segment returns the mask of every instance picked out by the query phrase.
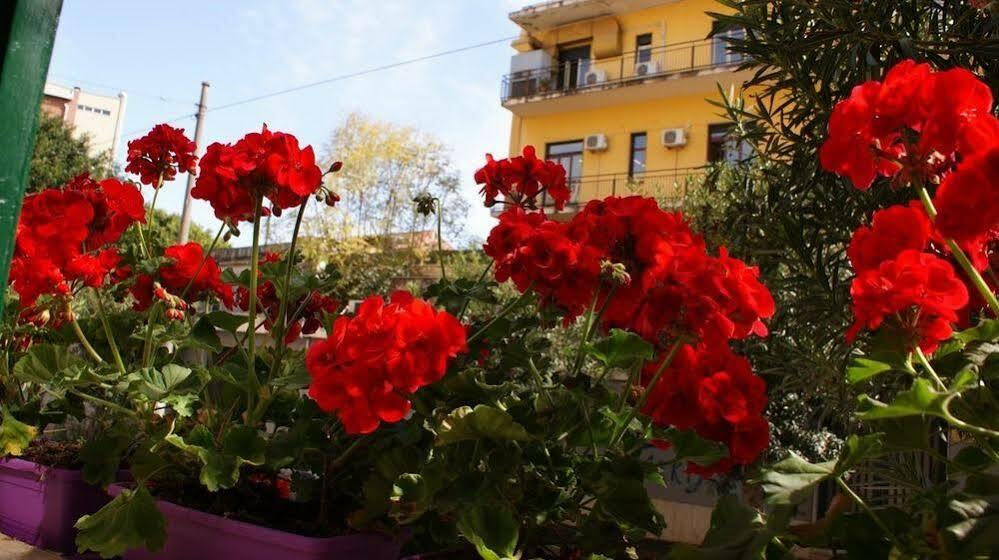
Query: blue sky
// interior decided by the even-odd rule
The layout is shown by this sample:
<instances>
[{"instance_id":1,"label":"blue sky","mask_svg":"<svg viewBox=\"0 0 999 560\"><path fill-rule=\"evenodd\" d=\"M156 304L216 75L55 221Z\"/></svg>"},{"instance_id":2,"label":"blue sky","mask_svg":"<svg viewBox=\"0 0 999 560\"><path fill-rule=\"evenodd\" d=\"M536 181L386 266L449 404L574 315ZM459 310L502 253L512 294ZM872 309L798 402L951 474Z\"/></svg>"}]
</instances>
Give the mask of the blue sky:
<instances>
[{"instance_id":1,"label":"blue sky","mask_svg":"<svg viewBox=\"0 0 999 560\"><path fill-rule=\"evenodd\" d=\"M517 35L518 28L508 20L507 13L527 3L523 0L175 0L168 2L140 2L133 0L65 0L48 79L98 93L115 93L121 88L129 94L124 130L130 133L193 111L202 80L210 81L209 107L348 73L464 46ZM506 42L285 95L206 115L205 141L231 141L265 122L273 129L291 132L322 153L330 131L351 111L360 110L375 118L418 127L451 146L454 161L462 175L466 196L476 202L476 189L471 178L486 152L507 153L510 116L499 104L500 79L507 70L512 50ZM161 191L159 206L179 214L184 188L183 177ZM468 233L483 239L492 223L487 210L477 203L469 217ZM194 220L214 231L218 226L206 202L195 201ZM193 137L194 118L176 122ZM116 158L120 161L128 138L124 138Z\"/></svg>"}]
</instances>

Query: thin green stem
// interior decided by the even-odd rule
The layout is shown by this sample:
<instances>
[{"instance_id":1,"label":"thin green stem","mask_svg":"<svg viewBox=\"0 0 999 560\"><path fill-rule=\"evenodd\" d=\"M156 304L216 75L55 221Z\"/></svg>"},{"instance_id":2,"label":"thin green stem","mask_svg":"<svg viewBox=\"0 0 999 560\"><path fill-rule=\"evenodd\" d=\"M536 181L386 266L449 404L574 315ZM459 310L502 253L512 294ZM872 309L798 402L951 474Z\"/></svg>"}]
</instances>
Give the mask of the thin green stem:
<instances>
[{"instance_id":1,"label":"thin green stem","mask_svg":"<svg viewBox=\"0 0 999 560\"><path fill-rule=\"evenodd\" d=\"M947 387L930 363L927 357L917 345L914 352L917 358L917 359L941 390L946 391Z\"/></svg>"},{"instance_id":2,"label":"thin green stem","mask_svg":"<svg viewBox=\"0 0 999 560\"><path fill-rule=\"evenodd\" d=\"M248 298L248 326L252 328L256 325L257 301L257 293L260 245L259 241L263 199L259 196L256 201L254 214ZM257 398L260 386L255 370L256 348L256 332L250 332L247 339L247 350L249 394L248 410L254 410L253 404Z\"/></svg>"},{"instance_id":3,"label":"thin green stem","mask_svg":"<svg viewBox=\"0 0 999 560\"><path fill-rule=\"evenodd\" d=\"M470 343L478 339L494 324L499 320L507 315L527 299L531 294L531 285L518 298L503 308L500 312L477 331L467 338L467 342Z\"/></svg>"},{"instance_id":4,"label":"thin green stem","mask_svg":"<svg viewBox=\"0 0 999 560\"><path fill-rule=\"evenodd\" d=\"M95 300L99 318L102 324L116 366L121 374L125 374L126 370L117 345L116 340L107 317L102 299L95 288L92 292L93 298Z\"/></svg>"},{"instance_id":5,"label":"thin green stem","mask_svg":"<svg viewBox=\"0 0 999 560\"><path fill-rule=\"evenodd\" d=\"M639 362L632 370L629 375L627 382L620 396L617 408L617 410L620 414L627 402L627 398L631 391L642 369L644 362Z\"/></svg>"},{"instance_id":6,"label":"thin green stem","mask_svg":"<svg viewBox=\"0 0 999 560\"><path fill-rule=\"evenodd\" d=\"M149 367L151 363L151 359L153 354L153 338L154 326L161 307L161 303L157 301L149 310L149 316L146 329L145 341L144 342L142 363L143 367Z\"/></svg>"},{"instance_id":7,"label":"thin green stem","mask_svg":"<svg viewBox=\"0 0 999 560\"><path fill-rule=\"evenodd\" d=\"M480 274L471 291L476 290L483 282L489 272L492 268L494 262L490 261ZM463 319L472 299L470 293L464 300L462 307L458 316L459 320Z\"/></svg>"},{"instance_id":8,"label":"thin green stem","mask_svg":"<svg viewBox=\"0 0 999 560\"><path fill-rule=\"evenodd\" d=\"M995 315L999 316L999 300L974 266L963 250L953 239L947 238L945 241L948 247L962 269L987 303ZM923 185L917 183L916 187L924 207L931 220L935 221L937 213L929 194Z\"/></svg>"},{"instance_id":9,"label":"thin green stem","mask_svg":"<svg viewBox=\"0 0 999 560\"><path fill-rule=\"evenodd\" d=\"M155 219L155 209L160 189L162 185L163 179L162 173L159 178L157 186L154 190L154 194L151 203L146 222L150 232L152 232Z\"/></svg>"},{"instance_id":10,"label":"thin green stem","mask_svg":"<svg viewBox=\"0 0 999 560\"><path fill-rule=\"evenodd\" d=\"M91 344L81 329L75 316L73 316L71 311L67 310L71 315L72 318L70 322L75 335L88 355L99 363L105 363L105 361Z\"/></svg>"},{"instance_id":11,"label":"thin green stem","mask_svg":"<svg viewBox=\"0 0 999 560\"><path fill-rule=\"evenodd\" d=\"M276 332L272 331L275 347L275 356L268 377L268 383L276 375L283 360L285 347L283 342L287 324L287 313L291 290L291 281L300 229L309 197L306 197L300 206L298 211L288 252L285 257L286 265L284 284L284 291L279 304L279 309L274 328Z\"/></svg>"},{"instance_id":12,"label":"thin green stem","mask_svg":"<svg viewBox=\"0 0 999 560\"><path fill-rule=\"evenodd\" d=\"M96 397L75 389L69 388L67 391L81 398L130 416L134 417L138 417L138 413L110 401Z\"/></svg>"},{"instance_id":13,"label":"thin green stem","mask_svg":"<svg viewBox=\"0 0 999 560\"><path fill-rule=\"evenodd\" d=\"M437 209L437 238L438 256L442 279L446 281L448 279L446 270L445 257L443 249L442 232L442 219L443 209L441 201L439 198L435 198Z\"/></svg>"},{"instance_id":14,"label":"thin green stem","mask_svg":"<svg viewBox=\"0 0 999 560\"><path fill-rule=\"evenodd\" d=\"M530 371L540 393L545 397L552 409L556 407L553 399L550 394L544 386L543 379L532 358L528 356L527 362L529 371Z\"/></svg>"},{"instance_id":15,"label":"thin green stem","mask_svg":"<svg viewBox=\"0 0 999 560\"><path fill-rule=\"evenodd\" d=\"M685 342L685 337L679 337L670 348L662 362L656 370L650 382L642 394L638 401L630 411L624 422L616 429L608 447L613 447L623 436L631 422L643 407L654 390L659 380L668 367L672 362L682 346Z\"/></svg>"},{"instance_id":16,"label":"thin green stem","mask_svg":"<svg viewBox=\"0 0 999 560\"><path fill-rule=\"evenodd\" d=\"M589 341L592 336L612 297L616 289L616 286L610 289L607 294L604 302L599 311L596 311L596 305L599 298L600 290L597 290L589 308L583 334L577 348L572 368L569 375L570 378L575 377L581 367L583 362L585 346Z\"/></svg>"},{"instance_id":17,"label":"thin green stem","mask_svg":"<svg viewBox=\"0 0 999 560\"><path fill-rule=\"evenodd\" d=\"M848 496L862 509L871 516L872 519L892 542L899 551L905 550L898 538L894 534L884 522L864 500L852 490L840 476L836 476L834 480L843 491Z\"/></svg>"},{"instance_id":18,"label":"thin green stem","mask_svg":"<svg viewBox=\"0 0 999 560\"><path fill-rule=\"evenodd\" d=\"M368 436L361 436L356 439L342 452L329 464L331 469L336 469L343 465L360 446L368 440Z\"/></svg>"}]
</instances>

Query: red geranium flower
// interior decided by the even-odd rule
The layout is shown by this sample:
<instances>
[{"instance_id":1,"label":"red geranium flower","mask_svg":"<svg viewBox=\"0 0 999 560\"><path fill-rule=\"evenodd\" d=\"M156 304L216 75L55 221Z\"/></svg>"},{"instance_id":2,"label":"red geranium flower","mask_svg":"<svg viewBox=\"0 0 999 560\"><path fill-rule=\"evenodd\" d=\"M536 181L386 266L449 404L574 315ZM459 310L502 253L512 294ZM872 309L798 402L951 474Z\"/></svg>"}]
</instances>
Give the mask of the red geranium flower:
<instances>
[{"instance_id":1,"label":"red geranium flower","mask_svg":"<svg viewBox=\"0 0 999 560\"><path fill-rule=\"evenodd\" d=\"M498 196L503 196L504 202L529 209L538 208L538 196L544 194L549 197L557 210L562 210L571 196L567 182L565 169L559 163L538 159L534 146L526 146L523 150L523 155L496 161L491 154L486 154L487 164L475 172L475 182L482 186L481 192L485 197L485 206L492 206L497 203Z\"/></svg>"},{"instance_id":2,"label":"red geranium flower","mask_svg":"<svg viewBox=\"0 0 999 560\"><path fill-rule=\"evenodd\" d=\"M219 219L230 222L246 221L253 218L255 201L262 197L268 199L274 208L281 209L297 206L321 187L322 172L315 164L315 155L311 146L301 149L296 138L290 134L269 131L265 125L261 132L248 134L233 145L216 143L209 146L201 164L201 172L191 196L209 201Z\"/></svg>"},{"instance_id":3,"label":"red geranium flower","mask_svg":"<svg viewBox=\"0 0 999 560\"><path fill-rule=\"evenodd\" d=\"M234 304L232 287L221 280L221 271L214 259L209 256L206 260L202 246L195 242L167 247L164 251L164 255L170 261L160 267L155 278L141 274L130 291L136 300L135 308L140 311L149 308L154 297L173 302L183 294L187 302L197 301L209 293L216 295L228 308ZM157 293L157 285L162 289L170 293Z\"/></svg>"},{"instance_id":4,"label":"red geranium flower","mask_svg":"<svg viewBox=\"0 0 999 560\"><path fill-rule=\"evenodd\" d=\"M861 226L854 232L847 253L854 268L858 273L866 270L878 268L882 262L893 259L904 250L912 250L921 251L925 250L933 234L933 226L920 203L915 201L908 205L896 205L874 213L871 226Z\"/></svg>"},{"instance_id":5,"label":"red geranium flower","mask_svg":"<svg viewBox=\"0 0 999 560\"><path fill-rule=\"evenodd\" d=\"M410 410L409 394L442 378L449 361L467 350L465 329L456 318L405 292L395 292L387 304L380 296L369 297L360 304L354 316L342 316L337 319L328 338L311 346L306 356L306 366L312 379L309 394L323 410L336 413L350 434L371 433L383 422L396 422L403 419Z\"/></svg>"},{"instance_id":6,"label":"red geranium flower","mask_svg":"<svg viewBox=\"0 0 999 560\"><path fill-rule=\"evenodd\" d=\"M196 171L197 157L194 153L196 148L195 143L186 137L183 129L178 129L166 124L159 124L154 126L148 134L128 143L127 164L124 171L140 176L140 183L159 188L164 182L173 180L178 172L190 173Z\"/></svg>"},{"instance_id":7,"label":"red geranium flower","mask_svg":"<svg viewBox=\"0 0 999 560\"><path fill-rule=\"evenodd\" d=\"M937 192L934 200L938 213L935 224L938 230L945 236L964 243L981 244L994 229L999 228L999 138L989 150L981 152L961 162L955 171L947 175Z\"/></svg>"},{"instance_id":8,"label":"red geranium flower","mask_svg":"<svg viewBox=\"0 0 999 560\"><path fill-rule=\"evenodd\" d=\"M931 254L913 250L904 250L891 260L884 261L876 268L860 272L851 285L852 306L855 320L847 333L847 339L851 342L862 329L877 330L886 320L908 337L910 347L918 346L926 352L933 352L941 341L947 340L952 335L952 326L958 319L958 311L968 303L968 291L948 262Z\"/></svg>"}]
</instances>

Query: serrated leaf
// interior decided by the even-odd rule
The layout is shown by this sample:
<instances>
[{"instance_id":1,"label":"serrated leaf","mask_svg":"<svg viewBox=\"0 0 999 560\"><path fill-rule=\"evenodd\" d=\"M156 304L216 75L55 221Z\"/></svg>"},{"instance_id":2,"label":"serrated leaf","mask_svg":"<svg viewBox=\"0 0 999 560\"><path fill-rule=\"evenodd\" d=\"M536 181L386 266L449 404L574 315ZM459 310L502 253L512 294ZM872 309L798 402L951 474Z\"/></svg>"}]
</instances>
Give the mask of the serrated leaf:
<instances>
[{"instance_id":1,"label":"serrated leaf","mask_svg":"<svg viewBox=\"0 0 999 560\"><path fill-rule=\"evenodd\" d=\"M83 464L82 475L85 482L97 486L105 486L115 481L124 454L132 440L132 428L126 424L117 424L110 429L101 431L98 435L84 444L79 453L79 457Z\"/></svg>"},{"instance_id":2,"label":"serrated leaf","mask_svg":"<svg viewBox=\"0 0 999 560\"><path fill-rule=\"evenodd\" d=\"M532 438L523 426L518 423L506 412L494 407L486 405L477 405L474 409L468 406L459 407L449 414L442 422L434 446L443 446L462 441L486 439L501 441L526 441Z\"/></svg>"},{"instance_id":3,"label":"serrated leaf","mask_svg":"<svg viewBox=\"0 0 999 560\"><path fill-rule=\"evenodd\" d=\"M191 393L185 394L176 394L168 395L160 400L167 405L179 416L183 418L189 418L193 416L199 401L198 395Z\"/></svg>"},{"instance_id":4,"label":"serrated leaf","mask_svg":"<svg viewBox=\"0 0 999 560\"><path fill-rule=\"evenodd\" d=\"M586 352L606 367L627 369L640 362L652 359L654 352L654 347L641 337L631 332L613 328L608 336L586 346Z\"/></svg>"},{"instance_id":5,"label":"serrated leaf","mask_svg":"<svg viewBox=\"0 0 999 560\"><path fill-rule=\"evenodd\" d=\"M109 503L93 514L81 517L75 524L77 531L76 544L80 551L95 551L105 558L120 556L127 551L141 547L153 552L159 551L163 547L166 537L166 520L157 508L154 499L145 487L140 487L134 490L125 489Z\"/></svg>"},{"instance_id":6,"label":"serrated leaf","mask_svg":"<svg viewBox=\"0 0 999 560\"><path fill-rule=\"evenodd\" d=\"M947 403L954 395L950 393L941 393L933 390L928 380L919 378L914 380L911 389L899 393L889 405L871 398L866 395L861 395L861 406L867 408L857 416L864 420L873 420L891 418L898 418L916 415L945 416Z\"/></svg>"},{"instance_id":7,"label":"serrated leaf","mask_svg":"<svg viewBox=\"0 0 999 560\"><path fill-rule=\"evenodd\" d=\"M867 358L856 358L851 363L846 375L848 383L853 384L859 383L874 377L882 373L892 370L892 365L884 362Z\"/></svg>"},{"instance_id":8,"label":"serrated leaf","mask_svg":"<svg viewBox=\"0 0 999 560\"><path fill-rule=\"evenodd\" d=\"M237 315L221 311L215 311L204 315L199 321L203 321L208 324L223 330L235 336L240 328L247 323L248 317L244 315Z\"/></svg>"},{"instance_id":9,"label":"serrated leaf","mask_svg":"<svg viewBox=\"0 0 999 560\"><path fill-rule=\"evenodd\" d=\"M221 351L223 347L222 342L217 331L217 327L204 317L200 317L191 330L188 345L200 348L216 353Z\"/></svg>"},{"instance_id":10,"label":"serrated leaf","mask_svg":"<svg viewBox=\"0 0 999 560\"><path fill-rule=\"evenodd\" d=\"M199 479L208 490L213 492L225 488L232 488L238 482L240 467L247 463L257 465L263 464L266 458L266 442L255 428L248 426L234 426L227 431L220 446L216 446L213 437L203 425L197 425L185 439L173 433L164 439L179 449L197 456L202 463Z\"/></svg>"},{"instance_id":11,"label":"serrated leaf","mask_svg":"<svg viewBox=\"0 0 999 560\"><path fill-rule=\"evenodd\" d=\"M728 449L722 444L701 438L692 430L682 430L670 429L665 438L671 443L676 459L691 462L702 465L710 465L728 456Z\"/></svg>"},{"instance_id":12,"label":"serrated leaf","mask_svg":"<svg viewBox=\"0 0 999 560\"><path fill-rule=\"evenodd\" d=\"M18 456L22 454L24 450L37 435L37 429L21 422L16 419L6 408L0 407L2 411L2 422L0 422L0 457L8 455Z\"/></svg>"},{"instance_id":13,"label":"serrated leaf","mask_svg":"<svg viewBox=\"0 0 999 560\"><path fill-rule=\"evenodd\" d=\"M69 353L68 348L62 345L46 344L37 344L31 346L27 353L16 362L13 369L14 374L20 381L42 384L50 384L60 372L83 363L81 359Z\"/></svg>"},{"instance_id":14,"label":"serrated leaf","mask_svg":"<svg viewBox=\"0 0 999 560\"><path fill-rule=\"evenodd\" d=\"M834 474L836 466L836 461L830 461L814 464L809 462L795 454L791 453L789 457L764 470L754 482L759 484L762 488L766 497L766 501L769 505L778 506L798 505L811 497L814 487Z\"/></svg>"},{"instance_id":15,"label":"serrated leaf","mask_svg":"<svg viewBox=\"0 0 999 560\"><path fill-rule=\"evenodd\" d=\"M474 546L481 557L485 560L515 560L520 557L516 552L516 547L519 540L519 526L513 513L507 508L501 505L483 504L475 504L470 507L464 508L458 513L457 527L462 536Z\"/></svg>"}]
</instances>

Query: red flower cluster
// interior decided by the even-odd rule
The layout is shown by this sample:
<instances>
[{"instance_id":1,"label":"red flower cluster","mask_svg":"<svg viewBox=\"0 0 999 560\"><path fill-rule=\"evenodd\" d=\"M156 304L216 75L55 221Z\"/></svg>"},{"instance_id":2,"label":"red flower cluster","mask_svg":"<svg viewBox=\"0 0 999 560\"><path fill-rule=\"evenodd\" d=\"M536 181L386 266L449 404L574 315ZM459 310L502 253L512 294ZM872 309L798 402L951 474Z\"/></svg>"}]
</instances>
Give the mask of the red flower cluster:
<instances>
[{"instance_id":1,"label":"red flower cluster","mask_svg":"<svg viewBox=\"0 0 999 560\"><path fill-rule=\"evenodd\" d=\"M870 81L855 87L849 98L838 103L834 109L829 122L829 136L820 152L821 163L825 169L849 178L857 188L867 190L877 175L896 177L900 183L914 176L929 176L936 175L958 160L955 153L959 150L962 138L970 138L972 134L963 132L963 128L978 120L995 121L990 113L992 100L990 88L966 70L960 68L935 73L929 66L905 59L887 73L883 82ZM989 123L972 126L988 128ZM918 134L918 142L910 141Z\"/></svg>"},{"instance_id":2,"label":"red flower cluster","mask_svg":"<svg viewBox=\"0 0 999 560\"><path fill-rule=\"evenodd\" d=\"M729 256L723 248L718 258L707 254L703 240L691 231L680 213L662 211L654 199L635 196L590 201L584 209L565 224L546 219L543 214L529 214L515 207L501 215L483 250L496 261L496 280L512 279L520 291L534 290L545 302L565 309L569 320L583 312L596 296L603 307L608 296L613 296L602 318L603 326L631 330L660 345L682 334L719 343L767 332L762 320L774 314L774 302L768 290L758 281L758 271ZM611 279L615 266L623 269L623 277Z\"/></svg>"},{"instance_id":3,"label":"red flower cluster","mask_svg":"<svg viewBox=\"0 0 999 560\"><path fill-rule=\"evenodd\" d=\"M487 164L476 172L474 177L477 184L482 185L481 193L485 195L485 204L490 207L497 203L497 197L502 196L505 203L528 209L536 209L538 205L538 197L543 194L551 198L552 203L557 210L562 210L572 195L567 184L565 168L555 162L538 159L534 146L526 146L523 150L523 155L496 161L491 154L486 154Z\"/></svg>"},{"instance_id":4,"label":"red flower cluster","mask_svg":"<svg viewBox=\"0 0 999 560\"><path fill-rule=\"evenodd\" d=\"M215 143L209 146L201 164L201 172L191 195L195 198L209 201L218 219L232 223L253 220L256 201L267 198L275 211L300 205L309 196L315 193L321 186L322 172L316 164L314 151L311 146L300 148L296 137L282 132L271 132L265 125L261 132L248 134L234 144Z\"/></svg>"},{"instance_id":5,"label":"red flower cluster","mask_svg":"<svg viewBox=\"0 0 999 560\"><path fill-rule=\"evenodd\" d=\"M431 305L405 292L395 292L387 304L380 296L372 296L362 302L354 316L342 316L337 319L328 338L313 345L306 354L306 367L313 380L308 392L323 410L336 413L350 434L371 433L383 422L396 422L402 420L410 410L409 394L442 378L450 359L467 350L465 328L450 313L435 310Z\"/></svg>"},{"instance_id":6,"label":"red flower cluster","mask_svg":"<svg viewBox=\"0 0 999 560\"><path fill-rule=\"evenodd\" d=\"M769 444L769 424L762 414L767 402L765 381L753 374L749 361L735 354L726 346L717 347L701 344L696 346L686 345L681 347L650 394L643 411L659 425L671 425L681 430L693 430L703 438L727 444L730 456L710 465L688 464L688 473L709 476L727 471L736 465L746 465L755 461ZM660 366L661 362L647 364L643 376L646 384Z\"/></svg>"},{"instance_id":7,"label":"red flower cluster","mask_svg":"<svg viewBox=\"0 0 999 560\"><path fill-rule=\"evenodd\" d=\"M116 249L106 246L117 241L128 227L145 219L142 195L135 186L110 178L97 183L84 173L60 188L51 188L25 198L16 234L14 255L11 267L10 284L19 295L22 307L31 307L41 295L69 295L74 281L93 287L101 286L110 273L116 270L120 259Z\"/></svg>"},{"instance_id":8,"label":"red flower cluster","mask_svg":"<svg viewBox=\"0 0 999 560\"><path fill-rule=\"evenodd\" d=\"M322 319L325 314L337 313L341 306L339 302L316 291L314 291L288 304L286 312L289 317L283 339L285 344L290 344L298 340L302 334L310 335L316 332L322 325ZM265 315L264 325L268 330L272 330L280 312L280 296L273 282L266 280L257 287L257 309ZM249 311L249 290L242 286L237 289L235 300L237 306L244 311Z\"/></svg>"},{"instance_id":9,"label":"red flower cluster","mask_svg":"<svg viewBox=\"0 0 999 560\"><path fill-rule=\"evenodd\" d=\"M929 253L906 249L892 259L884 261L876 268L860 271L851 286L855 321L846 335L851 342L862 329L878 329L887 318L900 317L901 323L898 327L910 337L910 348L917 345L926 352L933 352L941 342L950 338L953 324L958 320L958 310L966 306L969 300L967 288L955 274L952 266L944 260Z\"/></svg>"},{"instance_id":10,"label":"red flower cluster","mask_svg":"<svg viewBox=\"0 0 999 560\"><path fill-rule=\"evenodd\" d=\"M159 188L166 181L173 180L178 172L190 173L196 171L197 159L194 153L196 148L195 143L186 137L183 129L178 129L166 124L157 124L147 135L129 142L125 171L139 176L141 183Z\"/></svg>"},{"instance_id":11,"label":"red flower cluster","mask_svg":"<svg viewBox=\"0 0 999 560\"><path fill-rule=\"evenodd\" d=\"M168 310L167 315L173 319L181 319L188 302L196 301L208 294L215 294L227 307L232 307L234 301L232 287L221 280L221 270L213 258L205 255L202 246L194 241L186 244L167 247L164 251L164 256L170 260L160 267L156 274L156 278L145 274L139 276L130 291L136 301L134 306L136 310L142 311L151 307L154 297L164 302Z\"/></svg>"}]
</instances>

